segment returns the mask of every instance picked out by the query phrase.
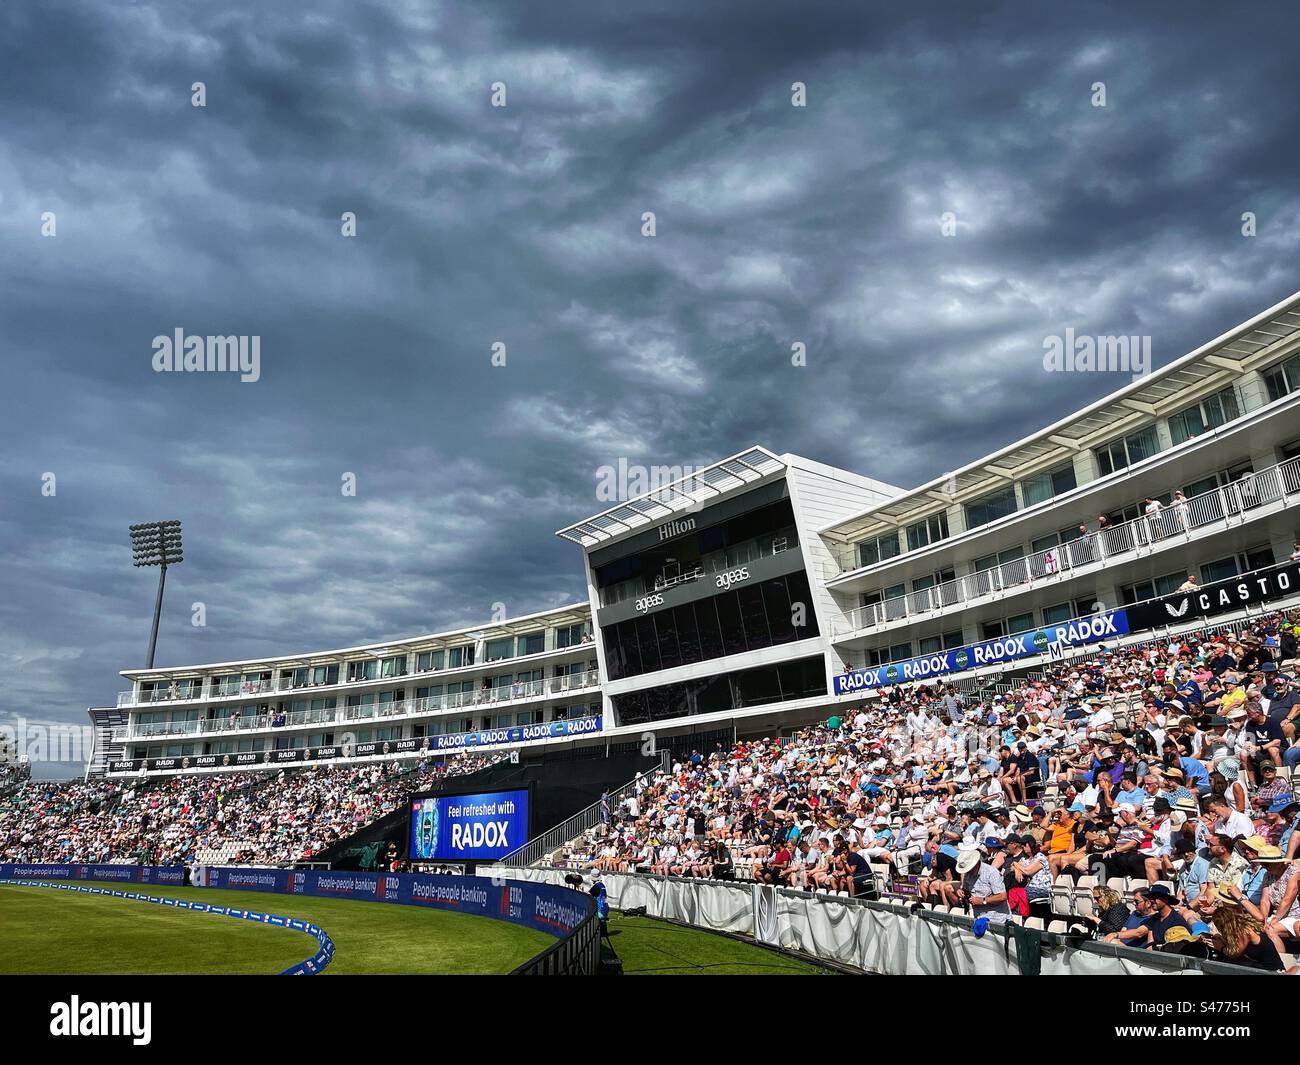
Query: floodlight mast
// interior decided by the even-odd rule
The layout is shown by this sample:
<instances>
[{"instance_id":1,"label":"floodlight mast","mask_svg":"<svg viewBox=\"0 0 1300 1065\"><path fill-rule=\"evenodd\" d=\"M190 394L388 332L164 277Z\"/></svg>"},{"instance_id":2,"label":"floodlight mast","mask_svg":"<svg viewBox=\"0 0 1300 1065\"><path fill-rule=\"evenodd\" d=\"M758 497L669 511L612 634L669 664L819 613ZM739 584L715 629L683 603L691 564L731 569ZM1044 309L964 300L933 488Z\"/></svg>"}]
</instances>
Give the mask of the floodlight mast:
<instances>
[{"instance_id":1,"label":"floodlight mast","mask_svg":"<svg viewBox=\"0 0 1300 1065\"><path fill-rule=\"evenodd\" d=\"M133 554L133 565L137 567L160 566L160 577L155 602L146 668L153 668L167 566L183 562L181 523L178 519L166 521L137 524L129 527Z\"/></svg>"}]
</instances>

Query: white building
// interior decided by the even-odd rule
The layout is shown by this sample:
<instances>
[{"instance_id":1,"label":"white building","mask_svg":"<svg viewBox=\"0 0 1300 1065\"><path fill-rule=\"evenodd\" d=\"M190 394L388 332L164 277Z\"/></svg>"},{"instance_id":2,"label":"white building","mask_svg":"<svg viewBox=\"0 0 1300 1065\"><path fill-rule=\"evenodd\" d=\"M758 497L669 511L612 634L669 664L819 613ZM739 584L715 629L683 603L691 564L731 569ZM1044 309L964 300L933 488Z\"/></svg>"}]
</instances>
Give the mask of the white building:
<instances>
[{"instance_id":1,"label":"white building","mask_svg":"<svg viewBox=\"0 0 1300 1065\"><path fill-rule=\"evenodd\" d=\"M91 710L98 738L90 772L164 772L550 743L609 742L714 725L760 734L823 716L896 682L935 677L962 683L1099 642L1300 601L1300 571L1288 566L1300 529L1300 297L1298 293L1198 349L990 455L910 491L795 456L755 447L574 524L558 534L582 547L589 603L506 622L375 646L187 668L123 672L133 686L111 708ZM1190 575L1220 596L1212 605L1178 596Z\"/></svg>"}]
</instances>

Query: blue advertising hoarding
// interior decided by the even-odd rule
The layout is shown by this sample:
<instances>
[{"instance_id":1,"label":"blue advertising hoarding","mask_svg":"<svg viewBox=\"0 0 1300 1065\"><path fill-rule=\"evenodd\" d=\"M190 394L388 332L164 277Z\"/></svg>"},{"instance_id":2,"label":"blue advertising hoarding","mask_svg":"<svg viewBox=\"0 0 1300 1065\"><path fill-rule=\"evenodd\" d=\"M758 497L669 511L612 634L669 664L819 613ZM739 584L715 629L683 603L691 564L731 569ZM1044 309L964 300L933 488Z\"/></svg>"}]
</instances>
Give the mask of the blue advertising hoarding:
<instances>
[{"instance_id":1,"label":"blue advertising hoarding","mask_svg":"<svg viewBox=\"0 0 1300 1065\"><path fill-rule=\"evenodd\" d=\"M529 792L525 789L498 792L424 796L412 800L409 830L409 855L412 860L460 862L496 861L527 842L529 825Z\"/></svg>"},{"instance_id":2,"label":"blue advertising hoarding","mask_svg":"<svg viewBox=\"0 0 1300 1065\"><path fill-rule=\"evenodd\" d=\"M1048 653L1051 646L1073 647L1120 637L1129 633L1129 621L1124 609L1101 613L980 643L865 669L851 671L834 677L835 695L844 695L899 683L922 681L946 674L998 664Z\"/></svg>"},{"instance_id":3,"label":"blue advertising hoarding","mask_svg":"<svg viewBox=\"0 0 1300 1065\"><path fill-rule=\"evenodd\" d=\"M185 881L186 866L180 865L159 867L118 864L0 864L0 877L20 879L67 880L82 880L108 882L123 882L183 885Z\"/></svg>"},{"instance_id":4,"label":"blue advertising hoarding","mask_svg":"<svg viewBox=\"0 0 1300 1065\"><path fill-rule=\"evenodd\" d=\"M194 867L194 883L198 886L413 905L495 918L545 931L558 938L567 935L586 917L593 902L588 894L550 884L508 880L495 883L487 877L414 874L382 874L346 871L224 867Z\"/></svg>"},{"instance_id":5,"label":"blue advertising hoarding","mask_svg":"<svg viewBox=\"0 0 1300 1065\"><path fill-rule=\"evenodd\" d=\"M438 735L429 737L431 748L438 751L507 744L519 744L554 738L561 738L598 733L602 730L602 714L591 716L474 732Z\"/></svg>"}]
</instances>

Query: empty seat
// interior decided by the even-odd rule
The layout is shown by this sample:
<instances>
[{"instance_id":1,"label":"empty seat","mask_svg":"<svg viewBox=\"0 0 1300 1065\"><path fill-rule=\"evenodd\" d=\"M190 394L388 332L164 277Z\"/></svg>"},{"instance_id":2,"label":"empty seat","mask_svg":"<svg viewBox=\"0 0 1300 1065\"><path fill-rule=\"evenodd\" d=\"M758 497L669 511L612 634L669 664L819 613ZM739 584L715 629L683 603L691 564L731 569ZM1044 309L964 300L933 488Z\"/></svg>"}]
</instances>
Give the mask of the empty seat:
<instances>
[{"instance_id":1,"label":"empty seat","mask_svg":"<svg viewBox=\"0 0 1300 1065\"><path fill-rule=\"evenodd\" d=\"M1047 926L1047 931L1056 934L1063 934L1067 931L1068 927L1066 922L1062 920L1054 920Z\"/></svg>"},{"instance_id":2,"label":"empty seat","mask_svg":"<svg viewBox=\"0 0 1300 1065\"><path fill-rule=\"evenodd\" d=\"M1063 875L1057 877L1053 883L1051 897L1051 913L1067 916L1074 914L1074 885L1068 876Z\"/></svg>"}]
</instances>

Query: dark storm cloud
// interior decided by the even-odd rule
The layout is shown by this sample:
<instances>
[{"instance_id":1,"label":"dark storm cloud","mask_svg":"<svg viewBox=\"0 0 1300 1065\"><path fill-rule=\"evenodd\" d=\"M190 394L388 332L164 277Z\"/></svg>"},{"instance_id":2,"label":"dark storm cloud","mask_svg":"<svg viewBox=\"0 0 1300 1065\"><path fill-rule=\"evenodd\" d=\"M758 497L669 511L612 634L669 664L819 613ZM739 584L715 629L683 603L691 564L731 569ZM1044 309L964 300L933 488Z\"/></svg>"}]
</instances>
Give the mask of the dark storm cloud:
<instances>
[{"instance_id":1,"label":"dark storm cloud","mask_svg":"<svg viewBox=\"0 0 1300 1065\"><path fill-rule=\"evenodd\" d=\"M187 560L172 573L160 663L210 661L377 640L483 620L498 602L514 615L582 597L578 553L551 532L597 509L596 468L608 463L699 464L759 442L907 485L938 475L1116 388L1122 381L1042 373L1042 338L1063 331L1151 334L1158 363L1175 357L1296 289L1295 105L1300 79L1283 33L1288 7L963 5L923 12L865 4L790 5L532 4L117 5L61 2L0 8L0 312L6 372L0 490L0 658L7 711L66 720L113 697L117 669L142 663L153 576L130 568L126 524L174 516L186 521ZM152 373L150 339L176 329L262 337L261 381ZM1242 211L1258 213L1260 236L1239 236ZM339 236L342 212L357 212L358 238ZM790 107L791 82L807 82L808 107ZM40 237L41 212L58 214L58 237ZM809 366L790 366L792 341L808 344ZM489 107L494 81L506 82L509 107ZM1107 83L1108 107L1089 106L1093 82ZM207 84L208 107L190 107L192 82ZM207 628L187 624L193 602L206 604ZM506 368L488 364L495 340L508 345ZM644 211L656 213L658 236L639 235ZM356 499L339 493L344 472L358 475ZM58 475L57 496L40 496L43 472ZM958 217L956 237L939 234L946 211Z\"/></svg>"}]
</instances>

